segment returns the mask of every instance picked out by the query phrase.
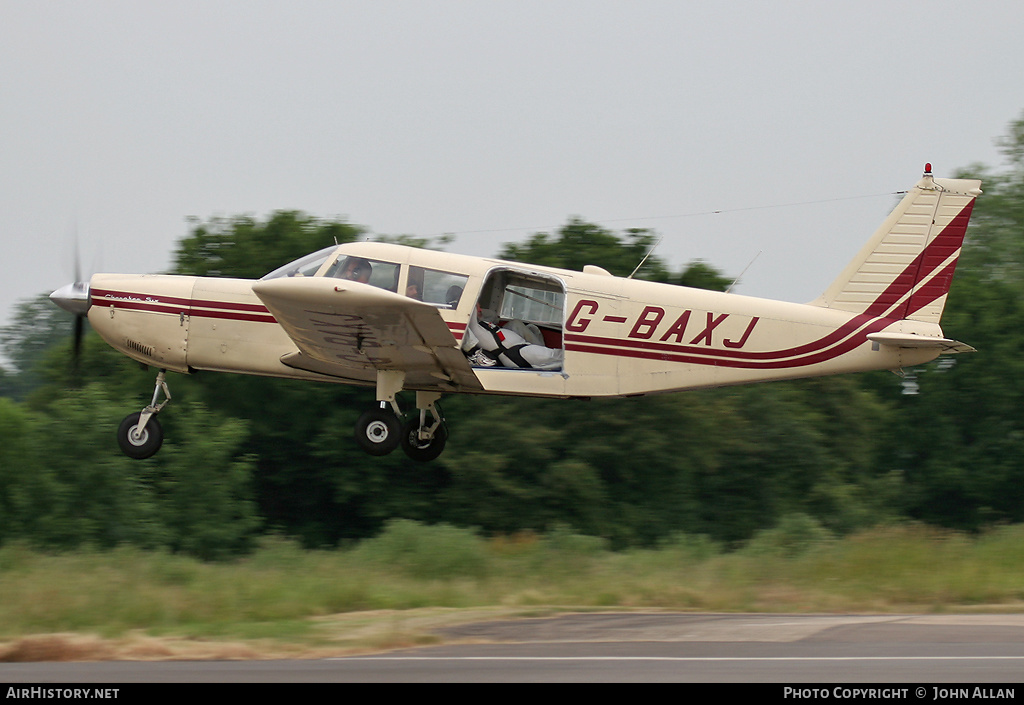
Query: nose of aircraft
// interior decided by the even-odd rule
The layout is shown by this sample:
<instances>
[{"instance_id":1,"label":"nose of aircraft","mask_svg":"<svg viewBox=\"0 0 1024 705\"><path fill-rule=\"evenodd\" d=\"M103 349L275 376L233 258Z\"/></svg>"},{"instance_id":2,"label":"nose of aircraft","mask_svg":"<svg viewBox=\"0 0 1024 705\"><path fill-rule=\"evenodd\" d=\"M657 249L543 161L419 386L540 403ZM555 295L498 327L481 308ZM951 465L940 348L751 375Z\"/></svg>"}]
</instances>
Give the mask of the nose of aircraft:
<instances>
[{"instance_id":1,"label":"nose of aircraft","mask_svg":"<svg viewBox=\"0 0 1024 705\"><path fill-rule=\"evenodd\" d=\"M63 309L77 315L86 315L90 306L90 291L88 282L76 282L66 285L51 293L49 297L52 302Z\"/></svg>"}]
</instances>

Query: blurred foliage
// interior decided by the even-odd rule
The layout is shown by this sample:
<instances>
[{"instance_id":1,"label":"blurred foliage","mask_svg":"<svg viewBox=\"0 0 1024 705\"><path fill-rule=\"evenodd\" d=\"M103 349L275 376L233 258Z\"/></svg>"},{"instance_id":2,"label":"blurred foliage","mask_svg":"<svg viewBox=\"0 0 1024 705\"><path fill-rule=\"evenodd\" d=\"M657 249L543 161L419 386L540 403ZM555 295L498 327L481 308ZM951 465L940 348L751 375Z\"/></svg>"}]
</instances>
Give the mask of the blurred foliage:
<instances>
[{"instance_id":1,"label":"blurred foliage","mask_svg":"<svg viewBox=\"0 0 1024 705\"><path fill-rule=\"evenodd\" d=\"M535 233L524 244L510 243L505 245L499 253L501 259L526 262L540 265L580 271L587 265L599 266L616 276L628 276L644 259L656 244L656 238L651 231L644 229L629 229L624 238L595 224L585 222L578 218L573 218L553 237L548 233ZM668 280L669 273L661 258L651 255L637 273L637 278L663 282Z\"/></svg>"},{"instance_id":2,"label":"blurred foliage","mask_svg":"<svg viewBox=\"0 0 1024 705\"><path fill-rule=\"evenodd\" d=\"M0 369L0 392L5 396L21 398L43 381L38 369L38 364L48 350L64 342L70 343L73 326L73 316L54 305L49 299L47 294L41 294L33 298L20 301L16 306L10 323L0 329L0 352L13 366L13 370Z\"/></svg>"},{"instance_id":3,"label":"blurred foliage","mask_svg":"<svg viewBox=\"0 0 1024 705\"><path fill-rule=\"evenodd\" d=\"M418 579L434 579L466 577L480 578L486 574L489 557L485 541L469 530L446 524L426 525L406 519L389 520L379 536L361 542L354 553L359 560L393 568Z\"/></svg>"},{"instance_id":4,"label":"blurred foliage","mask_svg":"<svg viewBox=\"0 0 1024 705\"><path fill-rule=\"evenodd\" d=\"M220 558L246 549L259 523L255 506L251 500L249 460L235 457L245 432L240 422L218 418L197 403L177 407L174 429L180 435L168 441L159 455L147 462L133 462L118 451L113 434L128 402L114 399L102 385L93 383L80 390L65 390L59 401L36 412L5 398L0 401L0 520L0 540L19 538L41 547L70 548L83 545L107 548L124 543L183 551L202 558Z\"/></svg>"},{"instance_id":5,"label":"blurred foliage","mask_svg":"<svg viewBox=\"0 0 1024 705\"><path fill-rule=\"evenodd\" d=\"M996 141L1007 162L1001 172L976 164L957 175L983 179L984 195L977 200L959 265L949 295L942 325L948 333L978 348L976 353L941 359L920 371L921 396L901 396L896 412L902 433L889 436L886 460L903 478L906 488L900 507L901 513L923 521L972 531L989 524L1021 521L1024 516L1024 412L1024 323L1024 116L1011 124L1006 136Z\"/></svg>"},{"instance_id":6,"label":"blurred foliage","mask_svg":"<svg viewBox=\"0 0 1024 705\"><path fill-rule=\"evenodd\" d=\"M180 242L175 257L174 273L201 276L215 276L257 279L276 268L305 255L328 246L353 241L363 233L362 229L339 220L325 221L297 211L276 211L264 223L250 216L220 217L204 222L193 219L191 234Z\"/></svg>"},{"instance_id":7,"label":"blurred foliage","mask_svg":"<svg viewBox=\"0 0 1024 705\"><path fill-rule=\"evenodd\" d=\"M1004 281L1024 290L1024 115L1012 123L1006 135L996 140L999 150L1007 161L1000 171L981 164L973 164L957 173L960 178L982 178L984 194L977 202L968 233L967 244L960 268L969 268L986 281Z\"/></svg>"},{"instance_id":8,"label":"blurred foliage","mask_svg":"<svg viewBox=\"0 0 1024 705\"><path fill-rule=\"evenodd\" d=\"M482 538L474 530L406 521L389 522L380 536L347 549L311 552L277 536L264 537L249 555L229 562L200 561L185 555L123 546L110 550L81 550L54 555L12 540L0 547L4 599L0 601L0 662L47 659L150 659L157 644L173 659L239 658L240 641L269 658L353 648L380 649L429 642L447 617L466 618L450 609L482 608L476 618L491 619L551 615L568 609L622 607L722 612L885 613L929 613L960 610L1018 609L1024 570L1024 525L997 527L974 536L912 523L884 526L833 538L808 516L784 516L778 528L761 532L742 549L729 551L698 536L675 535L657 547L608 552L599 539L557 527L547 534ZM159 644L139 636L168 637ZM45 634L38 641L18 637ZM283 643L300 647L282 651Z\"/></svg>"},{"instance_id":9,"label":"blurred foliage","mask_svg":"<svg viewBox=\"0 0 1024 705\"><path fill-rule=\"evenodd\" d=\"M671 282L683 286L718 291L727 291L734 281L725 276L711 265L704 261L699 259L691 262L679 275L677 279Z\"/></svg>"},{"instance_id":10,"label":"blurred foliage","mask_svg":"<svg viewBox=\"0 0 1024 705\"><path fill-rule=\"evenodd\" d=\"M921 394L905 396L899 377L878 373L626 399L575 401L457 395L442 400L452 432L445 454L431 464L414 463L398 452L381 459L363 455L351 438L354 421L375 400L371 389L234 375L172 375L173 403L161 418L168 439L158 455L143 463L122 458L113 439L120 417L147 404L155 376L114 352L93 334L86 335L79 375L70 366L69 318L42 298L21 303L14 322L0 333L4 354L18 367L0 376L0 518L0 542L17 539L48 547L129 543L215 559L244 552L262 531L293 537L306 546L330 546L383 533L376 555L414 555L413 566L437 560L419 548L418 523L437 526L434 543L451 542L461 572L476 575L475 540L446 535L454 527L471 527L487 536L591 537L594 546L655 546L699 535L708 546L738 547L751 539L756 550L808 545L902 518L973 531L995 523L1024 522L1024 239L1024 118L999 142L1008 162L1005 172L975 165L966 171L986 179L942 323L949 335L978 347L976 354L947 357L915 371ZM175 254L175 273L255 278L307 252L361 236L358 227L283 210L262 221L246 216L197 221ZM657 239L647 229L617 233L574 218L555 234L542 233L502 249L500 257L576 269L592 263L626 276L649 254ZM653 253L635 275L645 279L724 290L731 280L700 260L675 273Z\"/></svg>"}]
</instances>

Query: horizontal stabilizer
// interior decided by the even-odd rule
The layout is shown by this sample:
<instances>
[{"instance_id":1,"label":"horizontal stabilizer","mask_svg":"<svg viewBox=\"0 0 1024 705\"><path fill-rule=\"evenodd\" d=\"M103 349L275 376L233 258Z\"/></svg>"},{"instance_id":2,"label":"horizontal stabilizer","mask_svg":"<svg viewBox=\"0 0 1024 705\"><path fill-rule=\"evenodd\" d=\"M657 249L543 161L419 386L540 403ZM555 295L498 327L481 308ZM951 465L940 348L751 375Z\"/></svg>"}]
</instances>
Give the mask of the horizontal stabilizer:
<instances>
[{"instance_id":1,"label":"horizontal stabilizer","mask_svg":"<svg viewBox=\"0 0 1024 705\"><path fill-rule=\"evenodd\" d=\"M970 352L976 352L976 349L964 343L946 338L902 333L880 332L866 335L868 339L874 343L903 348L919 348L932 349L937 348L941 349L941 354L946 354Z\"/></svg>"}]
</instances>

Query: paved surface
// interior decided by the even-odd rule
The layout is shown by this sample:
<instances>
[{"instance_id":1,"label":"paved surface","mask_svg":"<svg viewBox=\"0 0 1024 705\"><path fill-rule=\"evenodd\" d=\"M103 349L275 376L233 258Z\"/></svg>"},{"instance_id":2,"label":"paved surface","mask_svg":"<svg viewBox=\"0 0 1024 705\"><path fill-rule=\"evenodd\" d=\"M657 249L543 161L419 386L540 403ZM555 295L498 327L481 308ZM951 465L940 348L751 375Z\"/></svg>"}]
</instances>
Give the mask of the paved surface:
<instances>
[{"instance_id":1,"label":"paved surface","mask_svg":"<svg viewBox=\"0 0 1024 705\"><path fill-rule=\"evenodd\" d=\"M485 622L441 629L446 645L373 655L315 661L197 662L129 662L0 664L0 681L8 683L73 682L81 683L214 682L747 682L807 684L901 683L909 688L906 699L934 699L933 685L953 682L1014 684L1024 673L1024 615L852 616L629 613L569 615L551 618Z\"/></svg>"}]
</instances>

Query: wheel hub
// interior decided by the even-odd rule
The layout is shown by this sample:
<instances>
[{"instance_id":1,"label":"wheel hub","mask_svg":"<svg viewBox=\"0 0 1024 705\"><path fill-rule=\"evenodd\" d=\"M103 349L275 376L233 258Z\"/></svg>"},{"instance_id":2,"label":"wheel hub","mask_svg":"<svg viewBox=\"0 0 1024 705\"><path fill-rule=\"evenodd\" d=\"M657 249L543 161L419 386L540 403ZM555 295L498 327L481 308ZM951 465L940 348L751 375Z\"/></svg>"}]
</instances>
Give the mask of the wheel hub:
<instances>
[{"instance_id":1,"label":"wheel hub","mask_svg":"<svg viewBox=\"0 0 1024 705\"><path fill-rule=\"evenodd\" d=\"M131 444L137 446L143 446L148 441L149 435L148 429L144 428L140 430L138 425L135 425L129 430L128 439Z\"/></svg>"},{"instance_id":2,"label":"wheel hub","mask_svg":"<svg viewBox=\"0 0 1024 705\"><path fill-rule=\"evenodd\" d=\"M380 443L385 441L389 434L389 430L387 424L381 421L373 421L367 426L366 433L367 437L372 441L376 443Z\"/></svg>"}]
</instances>

